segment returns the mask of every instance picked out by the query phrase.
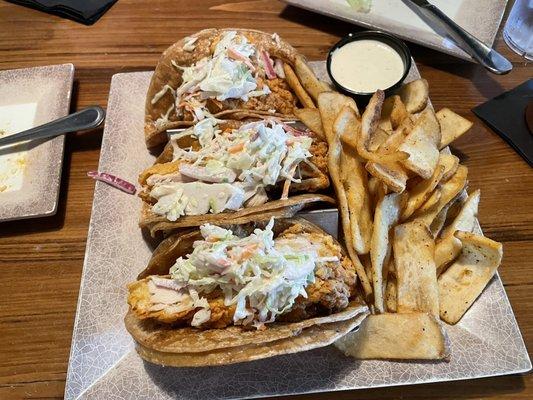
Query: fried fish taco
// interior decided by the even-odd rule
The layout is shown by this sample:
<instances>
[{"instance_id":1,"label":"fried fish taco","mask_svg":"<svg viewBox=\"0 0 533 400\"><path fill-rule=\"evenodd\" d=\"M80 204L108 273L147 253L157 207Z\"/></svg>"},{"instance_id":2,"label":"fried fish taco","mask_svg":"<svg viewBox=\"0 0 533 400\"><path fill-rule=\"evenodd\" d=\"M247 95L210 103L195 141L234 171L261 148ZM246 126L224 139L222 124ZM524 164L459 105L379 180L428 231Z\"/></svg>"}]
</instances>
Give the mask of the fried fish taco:
<instances>
[{"instance_id":1,"label":"fried fish taco","mask_svg":"<svg viewBox=\"0 0 533 400\"><path fill-rule=\"evenodd\" d=\"M328 196L310 193L325 189L330 185L327 170L327 144L308 130L302 131L277 120L271 119L245 123L237 122L220 122L212 118L207 118L181 133L175 134L155 164L140 174L139 181L143 189L140 194L143 204L140 226L149 229L154 236L157 232L197 226L207 222L220 223L244 223L260 219L267 220L271 217L290 217L307 203L320 201L333 202ZM292 195L303 192L307 194Z\"/></svg>"},{"instance_id":2,"label":"fried fish taco","mask_svg":"<svg viewBox=\"0 0 533 400\"><path fill-rule=\"evenodd\" d=\"M356 327L369 311L357 298L355 268L344 250L336 240L316 226L302 219L272 219L267 225L253 224L224 227L207 224L188 234L171 236L161 243L147 269L139 276L139 280L128 285L128 303L130 307L125 319L126 327L135 340L139 354L148 361L170 366L197 366L229 364L306 350L327 345Z\"/></svg>"},{"instance_id":3,"label":"fried fish taco","mask_svg":"<svg viewBox=\"0 0 533 400\"><path fill-rule=\"evenodd\" d=\"M292 68L298 60L306 74L312 73L295 49L278 36L259 31L239 29L207 29L178 41L164 52L156 68L149 87L145 109L145 138L148 148L167 141L165 133L167 129L189 126L208 117L239 120L266 115L293 118L293 112L299 101L306 107L312 102L297 78Z\"/></svg>"}]
</instances>

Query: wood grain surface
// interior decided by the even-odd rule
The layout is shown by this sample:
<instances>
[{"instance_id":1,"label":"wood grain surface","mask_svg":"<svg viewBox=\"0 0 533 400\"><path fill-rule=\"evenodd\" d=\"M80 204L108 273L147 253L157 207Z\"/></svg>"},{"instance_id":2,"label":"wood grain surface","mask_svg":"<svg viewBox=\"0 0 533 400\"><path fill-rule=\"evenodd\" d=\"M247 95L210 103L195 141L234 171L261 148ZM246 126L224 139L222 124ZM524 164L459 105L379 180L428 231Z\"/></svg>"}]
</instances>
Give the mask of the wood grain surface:
<instances>
[{"instance_id":1,"label":"wood grain surface","mask_svg":"<svg viewBox=\"0 0 533 400\"><path fill-rule=\"evenodd\" d=\"M94 26L87 26L0 1L0 70L71 62L76 68L72 111L93 104L106 105L111 76L119 72L153 69L162 50L183 36L208 27L250 27L280 34L311 60L324 59L328 50L341 36L360 28L312 13L287 6L274 0L229 1L201 0L120 0ZM0 224L0 399L37 398L63 398L66 373L95 182L86 177L86 172L97 168L102 130L67 137L58 214L52 217ZM436 108L449 107L475 122L473 129L452 146L469 168L470 187L481 188L480 220L487 236L504 243L504 260L500 272L527 345L533 349L533 302L531 298L533 285L533 173L529 166L500 138L472 114L471 109L490 98L514 87L533 76L533 67L508 50L499 33L496 48L513 61L514 70L507 76L490 75L480 67L416 45L409 45L422 75L429 81L431 98ZM533 399L533 379L531 375L516 376L337 393L336 399L394 399L398 398L433 399ZM297 399L329 399L331 393L293 397Z\"/></svg>"}]
</instances>

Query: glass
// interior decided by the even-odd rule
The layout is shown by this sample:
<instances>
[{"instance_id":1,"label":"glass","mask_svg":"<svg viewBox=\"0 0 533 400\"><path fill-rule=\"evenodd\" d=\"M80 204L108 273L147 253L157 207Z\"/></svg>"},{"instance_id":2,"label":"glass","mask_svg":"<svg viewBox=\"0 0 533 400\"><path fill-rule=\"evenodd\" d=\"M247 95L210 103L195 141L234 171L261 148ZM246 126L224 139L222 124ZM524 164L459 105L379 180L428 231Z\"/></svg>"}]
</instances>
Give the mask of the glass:
<instances>
[{"instance_id":1,"label":"glass","mask_svg":"<svg viewBox=\"0 0 533 400\"><path fill-rule=\"evenodd\" d=\"M533 0L516 0L509 15L503 31L503 36L506 43L512 50L529 60L533 60Z\"/></svg>"}]
</instances>

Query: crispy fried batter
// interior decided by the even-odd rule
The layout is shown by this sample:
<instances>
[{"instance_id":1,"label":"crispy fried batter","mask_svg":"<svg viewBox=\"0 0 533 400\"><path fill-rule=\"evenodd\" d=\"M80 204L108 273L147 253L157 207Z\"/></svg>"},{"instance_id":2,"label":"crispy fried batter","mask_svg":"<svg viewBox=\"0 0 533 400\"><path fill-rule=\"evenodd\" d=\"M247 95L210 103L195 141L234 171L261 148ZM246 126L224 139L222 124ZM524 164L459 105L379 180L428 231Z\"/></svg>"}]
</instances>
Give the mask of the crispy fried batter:
<instances>
[{"instance_id":1,"label":"crispy fried batter","mask_svg":"<svg viewBox=\"0 0 533 400\"><path fill-rule=\"evenodd\" d=\"M319 256L337 256L341 262L330 262L322 263L315 271L315 282L306 287L307 297L299 296L291 310L277 319L281 321L298 321L319 315L325 315L342 310L348 306L349 299L355 295L355 286L356 278L355 269L349 258L343 255L340 245L335 242L332 237L319 233L306 233L301 225L294 225L280 234L278 237L290 238L304 236L312 243L320 246L319 251ZM150 277L133 283L128 286L129 292L128 303L139 319L150 319L165 323L178 323L190 325L193 316L197 309L178 312L177 305L171 305L164 308L153 306L148 286L148 281ZM232 324L236 305L225 306L222 294L216 290L206 296L210 307L211 313L209 321L202 325L202 328L223 328Z\"/></svg>"}]
</instances>

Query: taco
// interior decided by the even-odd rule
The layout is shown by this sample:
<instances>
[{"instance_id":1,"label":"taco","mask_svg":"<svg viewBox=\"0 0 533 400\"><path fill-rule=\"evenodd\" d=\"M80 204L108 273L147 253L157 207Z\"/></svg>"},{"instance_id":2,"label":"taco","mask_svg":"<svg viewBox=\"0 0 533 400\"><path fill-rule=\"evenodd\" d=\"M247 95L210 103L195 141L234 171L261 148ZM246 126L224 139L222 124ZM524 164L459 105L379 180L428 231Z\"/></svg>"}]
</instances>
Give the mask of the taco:
<instances>
[{"instance_id":1,"label":"taco","mask_svg":"<svg viewBox=\"0 0 533 400\"><path fill-rule=\"evenodd\" d=\"M136 341L138 353L146 360L160 364L178 366L197 366L229 364L306 350L327 345L356 327L368 313L368 309L357 297L355 268L344 250L336 240L316 226L302 219L272 219L267 225L261 224L236 225L224 227L206 224L190 233L184 241L177 234L164 240L154 254L155 261L139 276L139 280L128 285L128 303L130 307L125 319L126 328Z\"/></svg>"},{"instance_id":2,"label":"taco","mask_svg":"<svg viewBox=\"0 0 533 400\"><path fill-rule=\"evenodd\" d=\"M148 148L167 141L165 130L189 126L208 117L234 120L272 116L293 119L293 112L299 102L308 107L310 99L290 66L294 66L297 60L304 67L305 62L295 49L275 34L271 35L260 31L240 29L207 29L178 41L164 52L156 68L148 90L145 108L145 138ZM291 75L286 76L285 70Z\"/></svg>"},{"instance_id":3,"label":"taco","mask_svg":"<svg viewBox=\"0 0 533 400\"><path fill-rule=\"evenodd\" d=\"M249 122L219 122L212 118L206 118L189 129L174 135L154 164L139 175L139 182L143 189L139 195L143 200L140 226L149 229L153 235L161 231L167 232L176 229L197 226L207 222L224 223L244 223L260 219L267 220L271 217L290 217L308 203L320 201L333 202L329 196L310 193L326 189L329 185L327 170L327 144L308 130L302 131L277 120L272 119ZM292 195L299 192L307 194Z\"/></svg>"}]
</instances>

